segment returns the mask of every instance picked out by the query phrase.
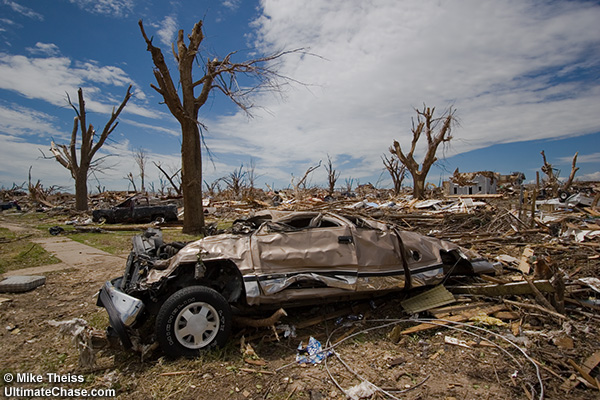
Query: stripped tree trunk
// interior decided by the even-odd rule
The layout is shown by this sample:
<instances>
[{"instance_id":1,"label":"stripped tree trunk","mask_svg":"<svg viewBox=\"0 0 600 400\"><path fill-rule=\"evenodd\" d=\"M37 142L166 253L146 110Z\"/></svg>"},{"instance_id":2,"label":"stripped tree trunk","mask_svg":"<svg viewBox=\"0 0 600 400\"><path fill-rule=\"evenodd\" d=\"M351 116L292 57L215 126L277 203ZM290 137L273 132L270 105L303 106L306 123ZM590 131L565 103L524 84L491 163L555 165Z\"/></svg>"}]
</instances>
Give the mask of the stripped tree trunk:
<instances>
[{"instance_id":1,"label":"stripped tree trunk","mask_svg":"<svg viewBox=\"0 0 600 400\"><path fill-rule=\"evenodd\" d=\"M410 150L408 154L404 154L398 141L394 141L393 145L389 150L394 155L404 164L413 177L413 197L420 199L425 198L425 186L426 178L432 165L437 161L436 153L439 145L452 139L451 132L452 126L455 121L455 111L451 106L440 118L434 118L434 114L435 108L429 108L424 105L423 110L415 110L417 113L417 125L413 119L412 131L413 137ZM427 150L421 166L415 161L414 154L418 142L423 132L427 140Z\"/></svg>"},{"instance_id":2,"label":"stripped tree trunk","mask_svg":"<svg viewBox=\"0 0 600 400\"><path fill-rule=\"evenodd\" d=\"M87 125L85 103L82 88L78 89L78 108L69 101L69 103L76 113L69 146L63 145L58 145L52 140L50 150L57 162L70 171L72 177L75 181L76 203L76 209L80 211L85 211L88 209L87 196L87 180L90 170L99 166L93 160L97 152L103 145L110 134L114 131L118 124L117 118L123 110L132 95L131 90L132 86L130 85L123 100L117 109L113 108L109 121L107 122L96 143L93 143L97 133L91 124ZM78 143L80 147L79 158L77 152L77 147ZM80 140L78 140L78 131L81 131Z\"/></svg>"},{"instance_id":3,"label":"stripped tree trunk","mask_svg":"<svg viewBox=\"0 0 600 400\"><path fill-rule=\"evenodd\" d=\"M235 53L229 53L221 60L215 57L201 56L198 49L204 39L202 19L196 23L187 38L189 43L185 43L183 30L179 30L176 44L171 48L177 64L179 77L174 83L161 50L153 45L152 38L147 37L141 19L139 26L155 66L154 73L158 86L151 85L163 98L171 113L178 121L182 130L182 187L185 211L183 232L190 234L202 234L204 229L204 217L202 203L202 162L200 129L201 125L198 119L199 110L206 102L210 93L216 88L247 113L252 104L246 101L252 90L237 83L236 75L240 74L258 79L259 83L256 87L263 86L278 88L275 79L283 78L274 71L265 66L269 62L289 53L298 51L281 52L267 57L235 63L230 60ZM197 63L203 63L203 76L194 82L193 75L193 66ZM194 93L198 87L199 93Z\"/></svg>"}]
</instances>

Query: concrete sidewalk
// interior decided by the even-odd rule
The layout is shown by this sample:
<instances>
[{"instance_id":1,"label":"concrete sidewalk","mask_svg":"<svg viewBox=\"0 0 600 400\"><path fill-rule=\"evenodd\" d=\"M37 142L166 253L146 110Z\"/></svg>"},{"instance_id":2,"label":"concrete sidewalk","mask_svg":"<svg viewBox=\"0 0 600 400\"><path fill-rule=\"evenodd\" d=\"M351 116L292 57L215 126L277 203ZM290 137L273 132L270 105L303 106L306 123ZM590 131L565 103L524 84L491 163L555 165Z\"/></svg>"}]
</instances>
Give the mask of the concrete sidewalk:
<instances>
[{"instance_id":1,"label":"concrete sidewalk","mask_svg":"<svg viewBox=\"0 0 600 400\"><path fill-rule=\"evenodd\" d=\"M36 275L61 270L86 267L103 264L116 264L124 267L126 259L126 257L116 256L106 252L61 236L54 237L35 239L31 241L39 244L56 257L61 260L61 263L10 271L2 275L6 276L27 275Z\"/></svg>"}]
</instances>

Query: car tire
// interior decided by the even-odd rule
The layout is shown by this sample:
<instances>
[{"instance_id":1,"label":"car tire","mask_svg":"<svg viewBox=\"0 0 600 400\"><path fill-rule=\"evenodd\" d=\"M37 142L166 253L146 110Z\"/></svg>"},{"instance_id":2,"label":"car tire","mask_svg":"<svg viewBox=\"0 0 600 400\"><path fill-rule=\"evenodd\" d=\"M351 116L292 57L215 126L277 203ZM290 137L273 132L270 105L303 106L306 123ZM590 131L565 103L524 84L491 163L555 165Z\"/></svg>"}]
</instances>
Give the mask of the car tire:
<instances>
[{"instance_id":1,"label":"car tire","mask_svg":"<svg viewBox=\"0 0 600 400\"><path fill-rule=\"evenodd\" d=\"M202 286L192 286L177 291L164 302L157 316L155 329L156 337L161 348L167 356L176 357L182 356L187 357L196 357L203 351L211 348L224 346L230 335L232 324L231 309L225 298L218 292L210 288Z\"/></svg>"}]
</instances>

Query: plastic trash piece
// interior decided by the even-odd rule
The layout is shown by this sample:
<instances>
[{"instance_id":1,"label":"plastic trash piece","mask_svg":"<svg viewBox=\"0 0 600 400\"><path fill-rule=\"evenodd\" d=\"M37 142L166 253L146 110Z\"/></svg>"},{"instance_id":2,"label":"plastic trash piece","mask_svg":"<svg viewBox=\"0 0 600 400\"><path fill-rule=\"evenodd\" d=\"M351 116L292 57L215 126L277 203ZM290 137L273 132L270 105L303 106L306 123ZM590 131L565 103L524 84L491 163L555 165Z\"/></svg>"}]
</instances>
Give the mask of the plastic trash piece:
<instances>
[{"instance_id":1,"label":"plastic trash piece","mask_svg":"<svg viewBox=\"0 0 600 400\"><path fill-rule=\"evenodd\" d=\"M298 351L296 357L296 361L301 364L306 363L313 364L317 364L322 362L326 358L334 352L330 351L324 351L320 342L311 336L307 346L303 347L301 342L298 347Z\"/></svg>"},{"instance_id":2,"label":"plastic trash piece","mask_svg":"<svg viewBox=\"0 0 600 400\"><path fill-rule=\"evenodd\" d=\"M364 381L359 384L352 387L346 390L346 396L353 400L358 400L366 398L370 398L377 392L377 387L368 381Z\"/></svg>"}]
</instances>

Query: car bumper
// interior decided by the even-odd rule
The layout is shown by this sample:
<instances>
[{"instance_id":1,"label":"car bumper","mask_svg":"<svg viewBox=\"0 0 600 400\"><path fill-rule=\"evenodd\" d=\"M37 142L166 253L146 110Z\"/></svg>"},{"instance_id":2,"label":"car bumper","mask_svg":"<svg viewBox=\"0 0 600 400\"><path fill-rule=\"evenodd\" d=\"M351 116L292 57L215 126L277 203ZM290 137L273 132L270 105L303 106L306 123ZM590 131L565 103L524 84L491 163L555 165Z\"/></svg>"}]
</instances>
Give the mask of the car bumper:
<instances>
[{"instance_id":1,"label":"car bumper","mask_svg":"<svg viewBox=\"0 0 600 400\"><path fill-rule=\"evenodd\" d=\"M114 279L116 280L106 282L100 291L98 299L98 305L104 307L107 311L111 327L116 331L124 347L129 348L132 346L130 338L127 329L135 323L138 317L144 309L144 305L142 301L125 293L119 289L119 285L121 278Z\"/></svg>"}]
</instances>

